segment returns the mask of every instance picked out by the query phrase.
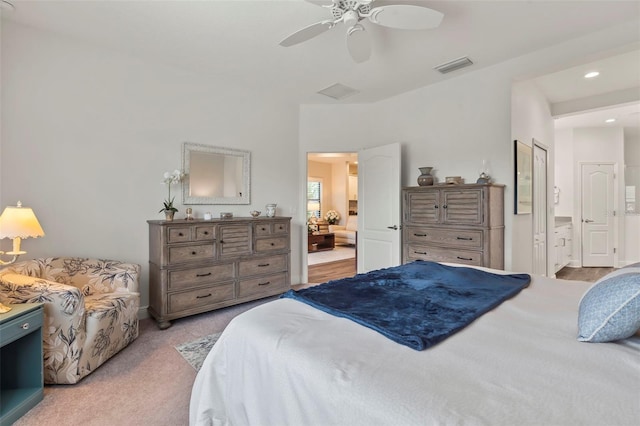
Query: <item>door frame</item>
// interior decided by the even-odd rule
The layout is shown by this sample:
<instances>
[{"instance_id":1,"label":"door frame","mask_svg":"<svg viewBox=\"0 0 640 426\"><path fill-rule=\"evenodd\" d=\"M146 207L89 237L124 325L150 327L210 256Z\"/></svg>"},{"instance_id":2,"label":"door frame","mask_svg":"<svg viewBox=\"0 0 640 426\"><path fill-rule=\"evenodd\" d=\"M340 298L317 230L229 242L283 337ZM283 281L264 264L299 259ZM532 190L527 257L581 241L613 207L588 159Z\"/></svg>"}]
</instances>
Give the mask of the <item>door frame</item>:
<instances>
[{"instance_id":1,"label":"door frame","mask_svg":"<svg viewBox=\"0 0 640 426\"><path fill-rule=\"evenodd\" d=\"M549 164L550 154L548 145L541 142L534 138L532 138L532 157L535 162L535 146L545 151L545 178L544 199L546 200L545 211L545 228L544 232L546 240L545 243L545 272L547 277L553 277L555 273L550 266L551 264L549 245L553 235L550 235L550 228L551 210L549 207L554 201L549 199L549 183L553 180L550 174L550 169ZM532 211L532 241L535 241L535 206L534 204ZM534 174L533 183L533 197L534 203L537 198L535 194L536 194L535 176ZM532 168L532 173L535 173L535 164Z\"/></svg>"},{"instance_id":2,"label":"door frame","mask_svg":"<svg viewBox=\"0 0 640 426\"><path fill-rule=\"evenodd\" d=\"M619 250L616 249L619 247L619 218L620 209L618 209L619 203L618 178L619 174L618 169L618 163L611 161L579 161L577 169L577 180L578 194L577 198L579 232L577 234L579 238L579 242L578 246L580 251L579 255L580 263L579 267L583 267L583 210L582 212L583 200L582 171L584 165L613 165L613 177L612 181L613 191L613 209L614 213L613 220L613 244L614 250L613 267L619 266ZM576 245L574 244L573 248L575 254ZM574 240L575 242L575 233Z\"/></svg>"}]
</instances>

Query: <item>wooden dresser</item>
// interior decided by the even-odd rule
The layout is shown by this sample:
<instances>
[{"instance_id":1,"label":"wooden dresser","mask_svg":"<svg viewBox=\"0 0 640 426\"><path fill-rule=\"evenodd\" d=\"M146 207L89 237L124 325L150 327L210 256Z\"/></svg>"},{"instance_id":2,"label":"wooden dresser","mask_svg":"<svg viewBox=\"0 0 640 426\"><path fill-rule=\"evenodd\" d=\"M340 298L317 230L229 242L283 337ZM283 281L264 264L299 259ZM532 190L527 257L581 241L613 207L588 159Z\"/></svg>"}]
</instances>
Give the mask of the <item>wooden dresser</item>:
<instances>
[{"instance_id":1,"label":"wooden dresser","mask_svg":"<svg viewBox=\"0 0 640 426\"><path fill-rule=\"evenodd\" d=\"M504 185L488 184L463 184L459 185L440 185L403 188L403 264L419 259L443 262L450 262L504 269Z\"/></svg>"},{"instance_id":2,"label":"wooden dresser","mask_svg":"<svg viewBox=\"0 0 640 426\"><path fill-rule=\"evenodd\" d=\"M214 220L149 221L149 312L156 320L161 329L169 328L171 320L282 293L290 289L290 218L286 217L262 218L237 218Z\"/></svg>"}]
</instances>

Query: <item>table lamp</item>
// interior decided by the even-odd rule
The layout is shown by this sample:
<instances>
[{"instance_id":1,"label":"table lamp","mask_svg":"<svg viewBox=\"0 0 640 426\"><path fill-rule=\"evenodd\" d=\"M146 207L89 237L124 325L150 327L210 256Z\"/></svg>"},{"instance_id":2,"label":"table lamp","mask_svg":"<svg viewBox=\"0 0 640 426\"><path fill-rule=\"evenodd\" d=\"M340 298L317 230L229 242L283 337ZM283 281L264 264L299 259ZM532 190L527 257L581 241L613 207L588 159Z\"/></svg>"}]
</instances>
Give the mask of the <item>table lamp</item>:
<instances>
[{"instance_id":1,"label":"table lamp","mask_svg":"<svg viewBox=\"0 0 640 426\"><path fill-rule=\"evenodd\" d=\"M19 256L27 252L21 250L21 239L30 237L35 238L45 235L43 230L31 208L23 207L19 200L16 206L7 206L0 217L0 239L9 238L13 239L13 249L9 252L0 251L0 256L5 254L13 256L11 260L7 261L0 260L0 265L7 265L15 262ZM8 312L11 308L0 303L0 313Z\"/></svg>"},{"instance_id":2,"label":"table lamp","mask_svg":"<svg viewBox=\"0 0 640 426\"><path fill-rule=\"evenodd\" d=\"M13 239L13 250L9 252L0 251L0 255L9 255L14 257L9 261L2 261L0 258L0 265L6 265L15 262L19 256L27 252L21 250L21 239L32 237L37 238L45 235L41 226L32 209L27 207L23 207L19 200L16 206L7 206L0 217L0 239L9 238Z\"/></svg>"}]
</instances>

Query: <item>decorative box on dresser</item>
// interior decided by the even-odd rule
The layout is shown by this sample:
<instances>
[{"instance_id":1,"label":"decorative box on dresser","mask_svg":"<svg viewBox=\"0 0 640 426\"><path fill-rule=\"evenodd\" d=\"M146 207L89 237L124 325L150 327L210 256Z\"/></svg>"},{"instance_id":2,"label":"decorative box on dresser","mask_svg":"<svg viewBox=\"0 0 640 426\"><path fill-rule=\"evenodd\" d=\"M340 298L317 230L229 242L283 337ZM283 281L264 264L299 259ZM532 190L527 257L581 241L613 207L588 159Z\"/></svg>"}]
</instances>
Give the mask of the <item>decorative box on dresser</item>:
<instances>
[{"instance_id":1,"label":"decorative box on dresser","mask_svg":"<svg viewBox=\"0 0 640 426\"><path fill-rule=\"evenodd\" d=\"M290 289L290 217L264 218L235 218L215 220L183 220L171 221L149 220L149 312L161 329L169 328L171 320L282 293Z\"/></svg>"},{"instance_id":2,"label":"decorative box on dresser","mask_svg":"<svg viewBox=\"0 0 640 426\"><path fill-rule=\"evenodd\" d=\"M500 269L504 269L504 185L492 184L442 184L438 185L403 188L403 264L419 259L443 262L452 262Z\"/></svg>"}]
</instances>

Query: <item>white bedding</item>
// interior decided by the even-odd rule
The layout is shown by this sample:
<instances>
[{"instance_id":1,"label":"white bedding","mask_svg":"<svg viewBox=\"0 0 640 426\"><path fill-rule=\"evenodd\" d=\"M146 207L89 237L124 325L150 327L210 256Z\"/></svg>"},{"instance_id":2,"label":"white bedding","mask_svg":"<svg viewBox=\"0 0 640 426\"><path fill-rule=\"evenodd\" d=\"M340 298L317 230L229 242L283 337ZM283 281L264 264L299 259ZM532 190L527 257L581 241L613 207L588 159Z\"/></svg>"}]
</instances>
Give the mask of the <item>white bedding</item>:
<instances>
[{"instance_id":1,"label":"white bedding","mask_svg":"<svg viewBox=\"0 0 640 426\"><path fill-rule=\"evenodd\" d=\"M190 425L473 425L640 425L640 336L615 343L583 343L576 340L578 302L591 283L534 277L530 287L443 342L425 351L415 351L349 320L335 317L292 299L280 299L257 307L235 318L226 329L208 356L196 378L191 396Z\"/></svg>"}]
</instances>

